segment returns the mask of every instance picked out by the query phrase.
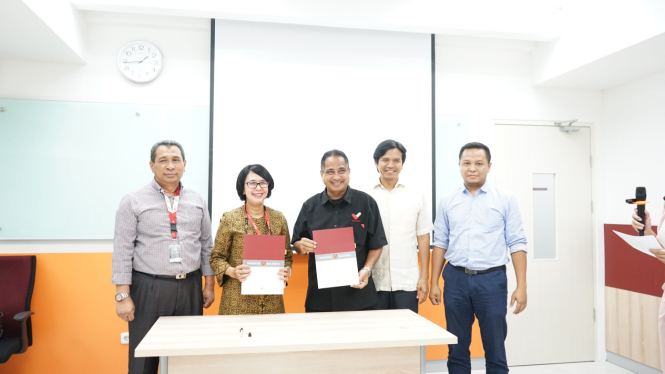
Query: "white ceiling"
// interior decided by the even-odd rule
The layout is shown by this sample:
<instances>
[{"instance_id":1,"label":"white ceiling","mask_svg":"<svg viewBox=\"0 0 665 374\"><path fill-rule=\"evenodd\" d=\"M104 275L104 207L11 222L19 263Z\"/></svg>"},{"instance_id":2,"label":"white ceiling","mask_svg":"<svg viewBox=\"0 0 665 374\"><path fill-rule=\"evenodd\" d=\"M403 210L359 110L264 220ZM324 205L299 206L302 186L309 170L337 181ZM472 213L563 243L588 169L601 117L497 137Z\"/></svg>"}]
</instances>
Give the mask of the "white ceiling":
<instances>
[{"instance_id":1,"label":"white ceiling","mask_svg":"<svg viewBox=\"0 0 665 374\"><path fill-rule=\"evenodd\" d=\"M1 0L0 5L0 59L9 60L44 61L82 63L81 57L67 45L65 41L59 36L21 0Z\"/></svg>"},{"instance_id":2,"label":"white ceiling","mask_svg":"<svg viewBox=\"0 0 665 374\"><path fill-rule=\"evenodd\" d=\"M571 87L585 89L606 89L660 72L665 70L665 33L651 38L621 50L552 78L535 85L539 87Z\"/></svg>"},{"instance_id":3,"label":"white ceiling","mask_svg":"<svg viewBox=\"0 0 665 374\"><path fill-rule=\"evenodd\" d=\"M187 1L161 0L71 0L76 9L99 11L222 19L244 21L264 22L408 32L473 36L543 41L549 41L561 35L562 17L560 1L554 0L365 0L220 0L191 0Z\"/></svg>"},{"instance_id":4,"label":"white ceiling","mask_svg":"<svg viewBox=\"0 0 665 374\"><path fill-rule=\"evenodd\" d=\"M560 35L561 21L561 10L555 6L557 0L505 0L501 3L490 0L280 0L191 0L187 1L161 0L48 0L48 8L45 0L1 0L0 5L0 59L67 62L83 62L72 49L72 35L66 35L60 30L72 27L56 24L52 16L55 3L61 8L71 8L86 21L97 22L100 13L119 13L138 18L142 15L162 16L170 22L178 23L177 18L221 19L314 25L321 26L369 29L536 41L549 41ZM65 13L72 9L60 9ZM32 10L38 10L42 18Z\"/></svg>"},{"instance_id":5,"label":"white ceiling","mask_svg":"<svg viewBox=\"0 0 665 374\"><path fill-rule=\"evenodd\" d=\"M569 26L585 18L589 29L598 28L596 22L614 25L614 20L608 17L598 22L581 14L573 14L575 7L584 2L591 15L601 8L596 0L362 0L156 0L0 0L0 60L45 61L72 63L85 63L86 27L71 26L72 19L83 19L83 23L122 22L205 27L211 18L265 22L271 22L437 34L448 42L533 51L537 45L554 45L564 38L570 43L571 38ZM567 57L534 62L534 70L556 67L556 73L543 78L533 77L536 86L604 89L665 70L665 14L655 13L653 6L662 0L614 0L617 10L613 17L629 14L631 4L648 6L651 28L629 45L586 60L579 59L572 66L563 68ZM60 11L73 17L58 17L53 15L55 6L61 7ZM610 42L617 36L608 34L603 42ZM612 31L622 27L618 21ZM598 32L600 39L604 33Z\"/></svg>"}]
</instances>

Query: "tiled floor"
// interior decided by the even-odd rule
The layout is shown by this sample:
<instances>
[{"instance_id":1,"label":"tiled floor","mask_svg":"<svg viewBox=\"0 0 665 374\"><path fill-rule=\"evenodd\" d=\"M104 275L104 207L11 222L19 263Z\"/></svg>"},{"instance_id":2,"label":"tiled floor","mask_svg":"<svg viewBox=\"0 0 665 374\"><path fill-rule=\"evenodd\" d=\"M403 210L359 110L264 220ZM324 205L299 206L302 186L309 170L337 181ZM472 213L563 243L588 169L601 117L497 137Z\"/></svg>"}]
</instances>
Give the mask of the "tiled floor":
<instances>
[{"instance_id":1,"label":"tiled floor","mask_svg":"<svg viewBox=\"0 0 665 374\"><path fill-rule=\"evenodd\" d=\"M607 362L588 362L586 363L578 363L564 364L546 365L526 366L510 367L510 374L633 374L633 372ZM471 374L485 374L485 370L473 370Z\"/></svg>"}]
</instances>

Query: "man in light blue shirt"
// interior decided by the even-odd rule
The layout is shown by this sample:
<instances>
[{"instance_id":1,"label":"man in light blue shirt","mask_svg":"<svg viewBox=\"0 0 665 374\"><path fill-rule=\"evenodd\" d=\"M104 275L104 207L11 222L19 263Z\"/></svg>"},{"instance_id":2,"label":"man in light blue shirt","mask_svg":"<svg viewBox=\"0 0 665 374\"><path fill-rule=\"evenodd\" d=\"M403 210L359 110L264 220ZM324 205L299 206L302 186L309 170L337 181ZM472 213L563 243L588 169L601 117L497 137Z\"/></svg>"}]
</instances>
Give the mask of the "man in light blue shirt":
<instances>
[{"instance_id":1,"label":"man in light blue shirt","mask_svg":"<svg viewBox=\"0 0 665 374\"><path fill-rule=\"evenodd\" d=\"M437 306L443 301L438 282L445 260L449 262L443 272L444 285L443 300L445 307L447 330L458 337L458 345L449 345L448 369L451 374L471 374L470 353L471 333L474 317L478 318L485 354L487 374L508 373L505 349L507 301L507 282L505 264L509 262L508 249L512 258L517 280L517 287L512 295L510 306L516 305L514 315L526 309L527 296L526 287L526 240L516 199L513 194L486 183L487 176L491 167L491 155L488 147L481 143L468 143L460 149L459 164L464 186L443 197L438 206L434 228L430 300Z\"/></svg>"}]
</instances>

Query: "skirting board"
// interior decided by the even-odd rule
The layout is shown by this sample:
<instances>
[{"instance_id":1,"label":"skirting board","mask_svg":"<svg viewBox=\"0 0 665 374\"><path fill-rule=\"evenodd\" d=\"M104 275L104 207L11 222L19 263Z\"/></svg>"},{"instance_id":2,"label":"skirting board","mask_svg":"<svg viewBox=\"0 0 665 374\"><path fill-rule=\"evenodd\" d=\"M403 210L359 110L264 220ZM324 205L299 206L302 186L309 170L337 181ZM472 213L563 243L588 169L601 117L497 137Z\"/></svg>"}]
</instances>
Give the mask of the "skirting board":
<instances>
[{"instance_id":1,"label":"skirting board","mask_svg":"<svg viewBox=\"0 0 665 374\"><path fill-rule=\"evenodd\" d=\"M426 363L426 373L447 373L448 371L447 364L447 360L428 360ZM478 358L471 358L471 364L472 370L485 370L485 357L480 357Z\"/></svg>"},{"instance_id":2,"label":"skirting board","mask_svg":"<svg viewBox=\"0 0 665 374\"><path fill-rule=\"evenodd\" d=\"M654 368L630 359L609 351L607 351L607 361L613 364L638 374L663 374L660 370Z\"/></svg>"},{"instance_id":3,"label":"skirting board","mask_svg":"<svg viewBox=\"0 0 665 374\"><path fill-rule=\"evenodd\" d=\"M663 374L660 370L651 367L624 357L609 351L607 351L607 362L608 362L638 374ZM448 373L447 364L447 360L427 360L426 373ZM481 357L482 358L472 358L471 361L472 370L485 370L485 359Z\"/></svg>"}]
</instances>

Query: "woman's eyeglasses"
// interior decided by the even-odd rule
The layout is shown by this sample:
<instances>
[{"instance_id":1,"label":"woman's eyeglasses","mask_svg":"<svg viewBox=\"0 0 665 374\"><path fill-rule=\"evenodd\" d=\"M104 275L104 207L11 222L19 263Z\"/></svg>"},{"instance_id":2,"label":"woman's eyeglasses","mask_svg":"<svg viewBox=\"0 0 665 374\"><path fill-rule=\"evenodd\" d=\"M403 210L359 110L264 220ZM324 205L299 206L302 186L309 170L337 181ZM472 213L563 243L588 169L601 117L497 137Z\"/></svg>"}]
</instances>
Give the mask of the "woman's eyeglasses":
<instances>
[{"instance_id":1,"label":"woman's eyeglasses","mask_svg":"<svg viewBox=\"0 0 665 374\"><path fill-rule=\"evenodd\" d=\"M249 187L249 188L254 189L258 186L259 186L264 189L268 187L269 183L265 181L258 182L252 181L244 183Z\"/></svg>"}]
</instances>

